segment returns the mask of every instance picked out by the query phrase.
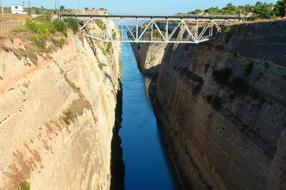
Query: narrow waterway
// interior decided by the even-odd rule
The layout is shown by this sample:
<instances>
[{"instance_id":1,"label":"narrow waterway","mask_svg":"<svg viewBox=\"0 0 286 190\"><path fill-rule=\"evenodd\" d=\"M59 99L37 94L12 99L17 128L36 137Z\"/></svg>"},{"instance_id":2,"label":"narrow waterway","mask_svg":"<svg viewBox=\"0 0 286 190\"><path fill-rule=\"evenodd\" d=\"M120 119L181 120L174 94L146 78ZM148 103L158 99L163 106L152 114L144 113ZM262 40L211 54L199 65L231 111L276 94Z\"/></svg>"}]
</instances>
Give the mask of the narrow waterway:
<instances>
[{"instance_id":1,"label":"narrow waterway","mask_svg":"<svg viewBox=\"0 0 286 190\"><path fill-rule=\"evenodd\" d=\"M123 158L125 166L125 177L124 186L126 190L170 190L175 189L175 184L161 145L156 123L156 119L154 115L150 104L145 93L144 84L144 79L137 67L136 59L130 44L122 43L122 57L123 73L122 77L123 99L123 104L122 127L119 134L122 140Z\"/></svg>"}]
</instances>

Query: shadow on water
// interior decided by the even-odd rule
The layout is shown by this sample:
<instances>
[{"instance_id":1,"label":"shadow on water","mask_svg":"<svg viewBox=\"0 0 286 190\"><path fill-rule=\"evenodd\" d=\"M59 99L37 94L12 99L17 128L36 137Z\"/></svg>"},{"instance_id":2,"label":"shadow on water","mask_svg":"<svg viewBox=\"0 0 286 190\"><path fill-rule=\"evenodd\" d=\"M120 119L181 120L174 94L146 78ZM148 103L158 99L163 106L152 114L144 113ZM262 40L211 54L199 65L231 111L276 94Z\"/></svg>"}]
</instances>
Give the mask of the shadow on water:
<instances>
[{"instance_id":1,"label":"shadow on water","mask_svg":"<svg viewBox=\"0 0 286 190\"><path fill-rule=\"evenodd\" d=\"M179 189L177 185L177 181L169 162L168 157L161 141L161 136L157 126L157 122L150 103L146 95L143 75L140 73L134 53L130 44L122 44L122 80L121 78L122 91L117 96L116 118L115 125L113 132L114 136L112 140L112 158L111 169L112 173L111 182L111 190L168 190L172 190ZM151 68L155 70L159 68Z\"/></svg>"},{"instance_id":2,"label":"shadow on water","mask_svg":"<svg viewBox=\"0 0 286 190\"><path fill-rule=\"evenodd\" d=\"M120 90L117 95L117 103L115 112L116 114L115 122L115 126L113 130L112 147L111 169L111 185L110 190L123 190L124 188L124 163L122 158L122 154L121 139L119 135L119 131L121 127L122 117L122 90ZM120 88L122 86L121 82L120 84Z\"/></svg>"}]
</instances>

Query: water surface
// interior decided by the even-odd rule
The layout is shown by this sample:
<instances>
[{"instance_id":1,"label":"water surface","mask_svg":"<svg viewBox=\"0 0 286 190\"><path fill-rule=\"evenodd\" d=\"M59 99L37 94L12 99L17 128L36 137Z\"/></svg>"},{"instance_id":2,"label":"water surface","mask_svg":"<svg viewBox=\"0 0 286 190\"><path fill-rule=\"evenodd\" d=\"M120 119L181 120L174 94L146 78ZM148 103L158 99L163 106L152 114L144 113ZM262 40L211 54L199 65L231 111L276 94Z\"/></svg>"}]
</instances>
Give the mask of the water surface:
<instances>
[{"instance_id":1,"label":"water surface","mask_svg":"<svg viewBox=\"0 0 286 190\"><path fill-rule=\"evenodd\" d=\"M123 99L123 105L122 127L119 134L122 141L123 155L123 159L125 166L125 181L124 185L126 190L171 190L175 189L175 184L166 160L160 140L156 124L156 120L149 102L145 93L144 84L144 79L137 67L137 63L131 45L127 43L122 43L122 61L123 69L122 77Z\"/></svg>"}]
</instances>

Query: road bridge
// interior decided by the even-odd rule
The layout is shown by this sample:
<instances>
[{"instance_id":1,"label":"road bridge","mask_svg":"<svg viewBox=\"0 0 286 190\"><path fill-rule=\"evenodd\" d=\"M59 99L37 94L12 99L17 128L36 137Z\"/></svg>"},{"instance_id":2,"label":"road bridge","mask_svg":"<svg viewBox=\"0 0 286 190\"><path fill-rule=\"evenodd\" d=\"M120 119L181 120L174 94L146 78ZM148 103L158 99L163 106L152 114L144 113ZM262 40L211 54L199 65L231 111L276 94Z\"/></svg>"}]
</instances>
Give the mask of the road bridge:
<instances>
[{"instance_id":1,"label":"road bridge","mask_svg":"<svg viewBox=\"0 0 286 190\"><path fill-rule=\"evenodd\" d=\"M224 26L232 22L237 22L247 20L247 17L233 16L212 16L198 15L176 16L161 16L139 15L107 15L85 14L63 14L59 16L64 19L67 18L76 18L83 21L81 28L81 30L88 28L89 25L94 23L100 26L103 31L99 34L94 34L85 30L85 36L105 42L117 42L140 43L196 43L196 44L207 41L214 37L218 36L223 30ZM116 30L112 30L114 23L119 30L121 30L121 36L116 35ZM182 33L178 32L180 31L185 31ZM123 34L127 32L127 36Z\"/></svg>"}]
</instances>

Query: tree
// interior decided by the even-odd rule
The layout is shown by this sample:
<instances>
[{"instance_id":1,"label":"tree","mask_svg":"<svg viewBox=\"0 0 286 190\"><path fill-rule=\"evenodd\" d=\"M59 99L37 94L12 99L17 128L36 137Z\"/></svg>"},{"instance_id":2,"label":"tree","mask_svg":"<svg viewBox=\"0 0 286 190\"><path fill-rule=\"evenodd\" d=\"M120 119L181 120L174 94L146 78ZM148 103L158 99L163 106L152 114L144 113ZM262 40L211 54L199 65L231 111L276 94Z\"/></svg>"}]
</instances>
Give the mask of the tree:
<instances>
[{"instance_id":1,"label":"tree","mask_svg":"<svg viewBox=\"0 0 286 190\"><path fill-rule=\"evenodd\" d=\"M60 11L64 11L65 10L65 6L61 5L60 7Z\"/></svg>"},{"instance_id":2,"label":"tree","mask_svg":"<svg viewBox=\"0 0 286 190\"><path fill-rule=\"evenodd\" d=\"M242 11L242 13L247 14L253 12L253 6L248 4L247 4L244 6L237 7L240 8L238 9Z\"/></svg>"},{"instance_id":3,"label":"tree","mask_svg":"<svg viewBox=\"0 0 286 190\"><path fill-rule=\"evenodd\" d=\"M205 12L211 15L216 15L220 13L222 11L217 7L211 7L207 9L206 8Z\"/></svg>"},{"instance_id":4,"label":"tree","mask_svg":"<svg viewBox=\"0 0 286 190\"><path fill-rule=\"evenodd\" d=\"M230 3L228 4L227 5L227 6L222 9L224 14L237 14L239 11L237 7Z\"/></svg>"},{"instance_id":5,"label":"tree","mask_svg":"<svg viewBox=\"0 0 286 190\"><path fill-rule=\"evenodd\" d=\"M280 16L282 17L286 16L286 12L285 14L286 8L286 0L278 0L275 6L274 11L276 15L276 16Z\"/></svg>"},{"instance_id":6,"label":"tree","mask_svg":"<svg viewBox=\"0 0 286 190\"><path fill-rule=\"evenodd\" d=\"M263 3L258 1L253 8L254 15L252 16L255 18L259 18L270 19L273 15L272 7L271 4Z\"/></svg>"},{"instance_id":7,"label":"tree","mask_svg":"<svg viewBox=\"0 0 286 190\"><path fill-rule=\"evenodd\" d=\"M195 10L188 13L189 14L199 14L203 12L202 10L198 9Z\"/></svg>"}]
</instances>

